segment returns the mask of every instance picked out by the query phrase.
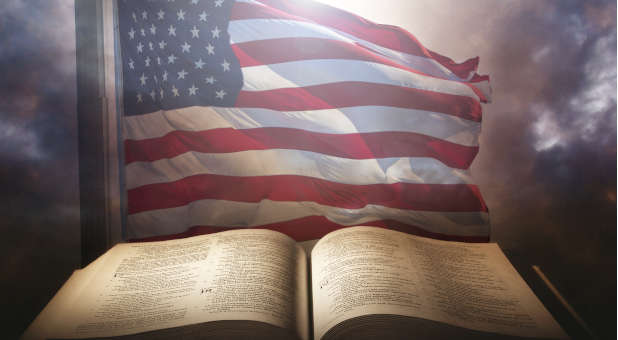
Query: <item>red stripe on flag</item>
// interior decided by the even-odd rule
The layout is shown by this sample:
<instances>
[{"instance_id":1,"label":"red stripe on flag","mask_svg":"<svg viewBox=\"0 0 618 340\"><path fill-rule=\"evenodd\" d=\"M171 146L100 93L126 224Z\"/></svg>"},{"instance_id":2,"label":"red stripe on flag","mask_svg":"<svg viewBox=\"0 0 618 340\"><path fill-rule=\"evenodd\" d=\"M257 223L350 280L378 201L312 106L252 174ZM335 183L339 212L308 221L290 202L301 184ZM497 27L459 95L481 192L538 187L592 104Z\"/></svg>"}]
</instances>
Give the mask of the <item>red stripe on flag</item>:
<instances>
[{"instance_id":1,"label":"red stripe on flag","mask_svg":"<svg viewBox=\"0 0 618 340\"><path fill-rule=\"evenodd\" d=\"M461 63L456 63L451 59L435 52L429 50L429 52L433 59L437 61L441 64L447 68L460 78L464 79L468 79L473 72L477 71L479 61L479 57L471 58Z\"/></svg>"},{"instance_id":2,"label":"red stripe on flag","mask_svg":"<svg viewBox=\"0 0 618 340\"><path fill-rule=\"evenodd\" d=\"M240 91L235 104L236 107L264 108L283 111L313 110L372 105L417 109L448 114L474 121L481 121L481 114L482 110L479 102L473 98L443 93L391 85L361 82L339 82L295 88L285 88L261 91Z\"/></svg>"},{"instance_id":3,"label":"red stripe on flag","mask_svg":"<svg viewBox=\"0 0 618 340\"><path fill-rule=\"evenodd\" d=\"M468 168L478 151L478 147L464 146L439 139L414 133L393 131L351 134L327 134L289 128L273 128L238 129L224 128L202 131L173 131L162 137L143 140L125 140L125 150L126 164L139 161L154 161L166 158L171 158L190 151L209 153L224 153L251 150L284 149L304 150L338 157L354 159L365 159L395 157L430 157L438 160L450 167L464 169Z\"/></svg>"},{"instance_id":4,"label":"red stripe on flag","mask_svg":"<svg viewBox=\"0 0 618 340\"><path fill-rule=\"evenodd\" d=\"M370 204L400 209L432 211L468 212L473 211L488 211L475 185L463 184L418 184L406 183L353 185L334 182L303 176L285 175L245 177L204 174L187 177L177 181L145 185L128 191L128 213L133 214L145 211L183 206L197 200L215 199L244 202L259 202L266 199L274 201L306 201L339 208L358 209Z\"/></svg>"},{"instance_id":5,"label":"red stripe on flag","mask_svg":"<svg viewBox=\"0 0 618 340\"><path fill-rule=\"evenodd\" d=\"M469 83L475 83L485 81L489 82L490 81L490 77L487 75L481 75L475 74L469 81Z\"/></svg>"},{"instance_id":6,"label":"red stripe on flag","mask_svg":"<svg viewBox=\"0 0 618 340\"><path fill-rule=\"evenodd\" d=\"M318 239L330 232L340 229L357 225L340 225L322 216L307 216L298 219L257 226L249 228L243 227L215 226L194 226L184 232L170 235L164 235L130 240L130 242L140 242L159 241L182 238L219 232L227 230L250 229L267 229L277 231L285 234L298 241L302 241ZM358 224L358 225L380 227L431 238L443 240L466 242L489 242L489 236L468 236L448 235L439 233L431 232L417 226L406 224L393 220L377 220Z\"/></svg>"}]
</instances>

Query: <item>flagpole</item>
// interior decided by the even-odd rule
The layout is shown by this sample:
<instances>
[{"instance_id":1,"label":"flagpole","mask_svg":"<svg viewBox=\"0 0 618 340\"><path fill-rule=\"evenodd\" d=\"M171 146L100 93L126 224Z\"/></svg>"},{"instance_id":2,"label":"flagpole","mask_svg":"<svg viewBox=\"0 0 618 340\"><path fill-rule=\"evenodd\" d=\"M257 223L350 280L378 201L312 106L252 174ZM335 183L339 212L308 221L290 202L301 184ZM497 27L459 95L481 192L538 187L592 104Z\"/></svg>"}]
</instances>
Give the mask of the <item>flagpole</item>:
<instances>
[{"instance_id":1,"label":"flagpole","mask_svg":"<svg viewBox=\"0 0 618 340\"><path fill-rule=\"evenodd\" d=\"M116 34L118 30L116 11L116 0L103 0L102 8L103 26L104 77L105 107L103 119L104 129L104 145L106 204L108 239L108 246L112 246L123 240L122 215L122 192L121 177L123 166L121 132L121 111L119 98L122 92L117 89L121 83L117 81L122 75L119 58L119 48L116 44Z\"/></svg>"},{"instance_id":2,"label":"flagpole","mask_svg":"<svg viewBox=\"0 0 618 340\"><path fill-rule=\"evenodd\" d=\"M110 0L75 0L76 36L78 136L81 234L82 266L87 265L116 243L122 239L122 209L120 167L119 119L115 81L116 65L114 49L114 2Z\"/></svg>"}]
</instances>

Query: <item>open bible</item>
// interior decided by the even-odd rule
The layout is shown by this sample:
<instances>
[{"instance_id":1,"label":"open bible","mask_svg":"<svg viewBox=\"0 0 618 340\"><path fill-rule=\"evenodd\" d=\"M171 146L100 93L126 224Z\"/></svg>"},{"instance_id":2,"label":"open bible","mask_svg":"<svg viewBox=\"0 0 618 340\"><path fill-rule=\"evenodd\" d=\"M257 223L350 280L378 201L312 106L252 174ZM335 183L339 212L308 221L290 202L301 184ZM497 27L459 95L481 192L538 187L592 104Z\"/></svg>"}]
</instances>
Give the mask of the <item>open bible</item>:
<instances>
[{"instance_id":1,"label":"open bible","mask_svg":"<svg viewBox=\"0 0 618 340\"><path fill-rule=\"evenodd\" d=\"M256 229L235 230L170 241L119 244L85 268L75 272L24 333L22 339L83 339L87 338L142 339L475 339L568 338L495 244L464 243L434 240L376 227L352 227L329 233L317 242L309 255L301 244L279 232Z\"/></svg>"}]
</instances>

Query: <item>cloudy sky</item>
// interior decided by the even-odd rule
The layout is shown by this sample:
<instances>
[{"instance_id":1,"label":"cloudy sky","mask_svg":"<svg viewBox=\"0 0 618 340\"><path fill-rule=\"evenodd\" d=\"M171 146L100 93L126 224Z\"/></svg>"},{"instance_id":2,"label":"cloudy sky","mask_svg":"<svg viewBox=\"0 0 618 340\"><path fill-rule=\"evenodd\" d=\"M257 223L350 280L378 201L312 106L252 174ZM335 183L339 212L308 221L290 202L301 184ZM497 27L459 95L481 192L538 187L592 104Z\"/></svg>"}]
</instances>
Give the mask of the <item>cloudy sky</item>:
<instances>
[{"instance_id":1,"label":"cloudy sky","mask_svg":"<svg viewBox=\"0 0 618 340\"><path fill-rule=\"evenodd\" d=\"M480 55L480 74L490 74L493 91L493 103L484 106L481 150L471 169L491 212L492 238L506 248L525 254L529 261L540 265L598 334L615 335L616 288L616 1L569 1L565 0L511 1L478 0L462 2L458 0L388 1L338 0L329 2L376 22L401 26L413 33L426 47L459 61ZM12 325L9 334L18 335L80 263L75 74L74 8L72 0L4 0L0 8L0 134L0 208L3 236L0 242L1 300L9 302L3 313L16 309L3 317Z\"/></svg>"}]
</instances>

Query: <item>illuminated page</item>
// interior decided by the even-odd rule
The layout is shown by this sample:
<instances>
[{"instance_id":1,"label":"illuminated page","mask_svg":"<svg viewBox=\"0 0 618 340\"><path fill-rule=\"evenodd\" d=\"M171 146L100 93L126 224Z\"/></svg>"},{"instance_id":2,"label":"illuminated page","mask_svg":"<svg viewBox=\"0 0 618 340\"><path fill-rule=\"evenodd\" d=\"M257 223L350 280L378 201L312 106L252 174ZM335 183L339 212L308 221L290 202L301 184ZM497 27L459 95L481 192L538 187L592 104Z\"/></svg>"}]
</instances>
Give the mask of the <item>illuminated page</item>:
<instances>
[{"instance_id":1,"label":"illuminated page","mask_svg":"<svg viewBox=\"0 0 618 340\"><path fill-rule=\"evenodd\" d=\"M119 336L223 320L248 320L262 322L285 329L303 339L308 339L306 255L294 240L280 233L266 230L235 230L183 239L158 242L121 244L115 247L106 255L107 259L92 280L88 288L83 291L62 316L64 325L47 336L57 338L79 338Z\"/></svg>"},{"instance_id":2,"label":"illuminated page","mask_svg":"<svg viewBox=\"0 0 618 340\"><path fill-rule=\"evenodd\" d=\"M391 314L434 321L477 331L525 337L554 338L568 338L511 265L496 244L464 243L433 240L385 229L368 227L355 227L339 230L327 235L315 245L311 255L314 322L314 333L319 340L330 329L343 321L358 317L379 314Z\"/></svg>"}]
</instances>

